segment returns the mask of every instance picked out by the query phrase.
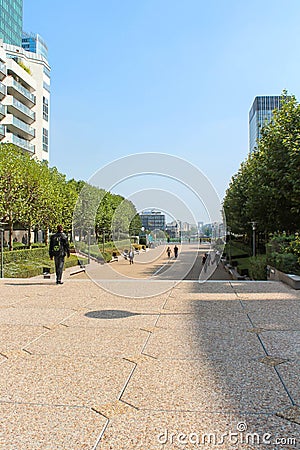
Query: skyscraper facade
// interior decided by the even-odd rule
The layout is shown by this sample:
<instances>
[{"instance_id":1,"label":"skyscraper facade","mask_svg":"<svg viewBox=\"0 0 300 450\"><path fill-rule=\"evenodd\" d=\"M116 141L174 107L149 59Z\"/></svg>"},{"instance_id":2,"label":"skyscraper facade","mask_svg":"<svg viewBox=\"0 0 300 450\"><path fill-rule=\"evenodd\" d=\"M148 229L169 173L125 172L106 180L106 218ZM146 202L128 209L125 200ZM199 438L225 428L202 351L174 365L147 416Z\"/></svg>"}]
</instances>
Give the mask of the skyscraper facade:
<instances>
[{"instance_id":1,"label":"skyscraper facade","mask_svg":"<svg viewBox=\"0 0 300 450\"><path fill-rule=\"evenodd\" d=\"M50 68L47 58L47 46L39 35L24 33L24 39L29 39L22 44L22 19L21 21L21 29L17 45L7 38L4 32L0 37L0 143L13 143L24 151L28 152L39 160L49 161L50 100ZM4 7L4 16L8 19L3 22L1 17L1 25L4 31L9 31L9 15L12 16L18 5L22 8L22 1L9 0L0 0L1 12ZM6 9L7 4L10 10Z\"/></svg>"},{"instance_id":2,"label":"skyscraper facade","mask_svg":"<svg viewBox=\"0 0 300 450\"><path fill-rule=\"evenodd\" d=\"M255 98L249 113L249 152L252 153L257 148L257 143L261 137L261 128L271 121L273 115L273 111L281 108L282 96L258 96Z\"/></svg>"},{"instance_id":3,"label":"skyscraper facade","mask_svg":"<svg viewBox=\"0 0 300 450\"><path fill-rule=\"evenodd\" d=\"M22 47L22 42L23 15L23 0L0 0L0 37L5 43Z\"/></svg>"},{"instance_id":4,"label":"skyscraper facade","mask_svg":"<svg viewBox=\"0 0 300 450\"><path fill-rule=\"evenodd\" d=\"M31 52L36 53L43 56L47 61L48 59L48 48L45 42L39 34L38 34L23 32L22 43L22 48L23 48L27 51Z\"/></svg>"}]
</instances>

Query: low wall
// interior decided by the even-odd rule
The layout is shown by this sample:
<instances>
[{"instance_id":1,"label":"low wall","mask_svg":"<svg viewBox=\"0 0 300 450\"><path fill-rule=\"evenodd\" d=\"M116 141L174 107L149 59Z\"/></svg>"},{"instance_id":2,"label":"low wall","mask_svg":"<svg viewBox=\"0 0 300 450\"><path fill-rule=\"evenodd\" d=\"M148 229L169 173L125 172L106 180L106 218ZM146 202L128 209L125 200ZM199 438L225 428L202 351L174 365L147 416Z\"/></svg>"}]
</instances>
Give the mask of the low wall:
<instances>
[{"instance_id":1,"label":"low wall","mask_svg":"<svg viewBox=\"0 0 300 450\"><path fill-rule=\"evenodd\" d=\"M267 268L268 280L273 281L280 281L284 283L289 285L291 287L296 290L300 290L300 276L293 274L287 274L280 271L274 268L275 267L268 266Z\"/></svg>"}]
</instances>

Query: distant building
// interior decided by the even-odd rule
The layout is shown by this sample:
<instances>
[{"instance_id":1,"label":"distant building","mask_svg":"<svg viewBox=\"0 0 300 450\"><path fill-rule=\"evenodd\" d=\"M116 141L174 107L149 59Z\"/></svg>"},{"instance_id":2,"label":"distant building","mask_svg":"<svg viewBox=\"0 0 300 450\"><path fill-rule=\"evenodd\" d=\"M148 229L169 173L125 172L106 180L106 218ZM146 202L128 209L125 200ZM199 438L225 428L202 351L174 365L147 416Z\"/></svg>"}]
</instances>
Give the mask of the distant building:
<instances>
[{"instance_id":1,"label":"distant building","mask_svg":"<svg viewBox=\"0 0 300 450\"><path fill-rule=\"evenodd\" d=\"M0 0L0 37L5 43L21 47L22 43L23 14L23 0Z\"/></svg>"},{"instance_id":2,"label":"distant building","mask_svg":"<svg viewBox=\"0 0 300 450\"><path fill-rule=\"evenodd\" d=\"M172 221L174 222L167 223L165 228L166 232L170 238L178 238L180 235L180 225L176 222L178 221Z\"/></svg>"},{"instance_id":3,"label":"distant building","mask_svg":"<svg viewBox=\"0 0 300 450\"><path fill-rule=\"evenodd\" d=\"M26 52L23 48L4 43L0 44L0 143L12 143L31 154L40 160L49 161L49 129L50 117L49 113L50 95L50 68L44 57L31 52Z\"/></svg>"},{"instance_id":4,"label":"distant building","mask_svg":"<svg viewBox=\"0 0 300 450\"><path fill-rule=\"evenodd\" d=\"M145 229L146 230L154 231L155 230L160 230L164 231L165 229L165 215L163 214L159 211L152 210L150 211L143 211L140 215L142 225Z\"/></svg>"},{"instance_id":5,"label":"distant building","mask_svg":"<svg viewBox=\"0 0 300 450\"><path fill-rule=\"evenodd\" d=\"M23 32L22 43L22 48L27 51L35 53L42 56L47 60L48 60L48 48L45 42L39 34L29 33Z\"/></svg>"},{"instance_id":6,"label":"distant building","mask_svg":"<svg viewBox=\"0 0 300 450\"><path fill-rule=\"evenodd\" d=\"M257 96L254 100L249 113L249 152L252 153L255 149L257 147L257 143L261 137L261 129L264 125L268 124L271 120L273 115L273 111L281 108L282 96Z\"/></svg>"}]
</instances>

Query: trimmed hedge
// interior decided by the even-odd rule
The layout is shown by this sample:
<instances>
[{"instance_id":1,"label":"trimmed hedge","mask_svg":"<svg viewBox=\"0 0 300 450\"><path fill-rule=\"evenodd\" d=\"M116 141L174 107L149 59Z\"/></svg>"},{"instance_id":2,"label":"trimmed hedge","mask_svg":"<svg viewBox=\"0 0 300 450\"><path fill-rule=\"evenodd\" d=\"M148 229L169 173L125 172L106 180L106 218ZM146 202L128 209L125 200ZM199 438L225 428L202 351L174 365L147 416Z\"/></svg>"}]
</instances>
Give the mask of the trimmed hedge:
<instances>
[{"instance_id":1,"label":"trimmed hedge","mask_svg":"<svg viewBox=\"0 0 300 450\"><path fill-rule=\"evenodd\" d=\"M17 262L34 261L38 259L45 258L49 258L49 252L48 247L44 247L42 248L26 249L10 251L11 252L4 252L3 255L4 260L4 264L8 264L12 262Z\"/></svg>"},{"instance_id":2,"label":"trimmed hedge","mask_svg":"<svg viewBox=\"0 0 300 450\"><path fill-rule=\"evenodd\" d=\"M55 271L54 261L52 261L48 258L42 258L32 261L28 261L16 262L14 261L4 265L4 276L7 278L27 278L36 276L41 275L44 267L50 267L50 273L54 273ZM65 258L65 268L76 266L78 263L78 259L76 255L71 255L70 258Z\"/></svg>"}]
</instances>

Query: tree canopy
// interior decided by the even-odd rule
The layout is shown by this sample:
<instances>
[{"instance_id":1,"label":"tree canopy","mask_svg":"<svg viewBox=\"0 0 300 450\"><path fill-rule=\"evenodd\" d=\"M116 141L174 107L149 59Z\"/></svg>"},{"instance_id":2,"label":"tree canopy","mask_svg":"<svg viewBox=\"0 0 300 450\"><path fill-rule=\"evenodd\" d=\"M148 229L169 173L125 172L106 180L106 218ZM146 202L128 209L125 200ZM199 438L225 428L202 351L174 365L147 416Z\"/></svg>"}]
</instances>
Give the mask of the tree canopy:
<instances>
[{"instance_id":1,"label":"tree canopy","mask_svg":"<svg viewBox=\"0 0 300 450\"><path fill-rule=\"evenodd\" d=\"M66 232L71 232L73 224L79 227L82 223L95 230L96 236L100 234L103 229L110 232L115 227L122 231L128 231L132 221L135 229L140 225L134 205L129 201L120 196L89 185L83 181L69 180L54 167L49 168L47 163L38 161L12 144L0 144L0 221L8 223L9 231L9 248L12 249L12 231L17 224L28 230L35 229L43 229L48 235L48 230L52 231L56 229L57 224L62 223ZM78 195L84 189L84 195ZM96 213L93 218L92 214L93 209Z\"/></svg>"},{"instance_id":2,"label":"tree canopy","mask_svg":"<svg viewBox=\"0 0 300 450\"><path fill-rule=\"evenodd\" d=\"M274 111L272 121L262 128L262 136L257 145L257 150L248 157L241 165L238 172L233 177L225 196L224 205L227 223L234 233L246 233L250 228L250 222L256 221L260 231L268 232L285 231L289 233L300 230L300 220L299 215L300 205L300 106L294 96L288 96L285 91L282 96L282 108Z\"/></svg>"}]
</instances>

